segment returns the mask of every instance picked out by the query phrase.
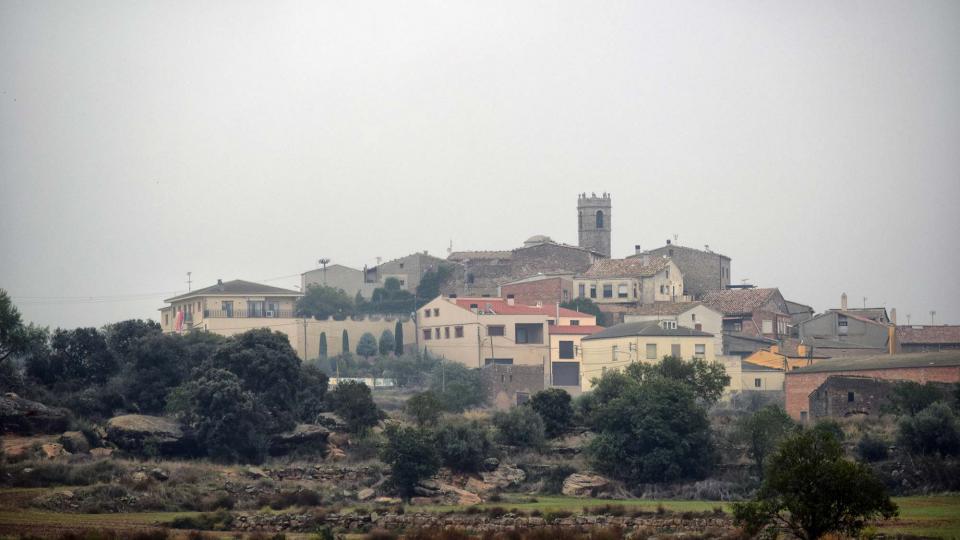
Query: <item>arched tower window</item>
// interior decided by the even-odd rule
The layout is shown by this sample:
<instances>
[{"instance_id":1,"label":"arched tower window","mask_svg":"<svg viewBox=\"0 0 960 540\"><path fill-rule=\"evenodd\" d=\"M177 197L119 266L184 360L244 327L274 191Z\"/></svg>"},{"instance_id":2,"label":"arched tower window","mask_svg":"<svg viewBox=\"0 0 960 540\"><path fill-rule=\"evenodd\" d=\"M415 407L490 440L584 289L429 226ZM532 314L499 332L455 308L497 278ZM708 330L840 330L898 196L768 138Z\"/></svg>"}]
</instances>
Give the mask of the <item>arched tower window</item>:
<instances>
[{"instance_id":1,"label":"arched tower window","mask_svg":"<svg viewBox=\"0 0 960 540\"><path fill-rule=\"evenodd\" d=\"M581 211L579 212L578 213L578 230L583 230L583 212Z\"/></svg>"},{"instance_id":2,"label":"arched tower window","mask_svg":"<svg viewBox=\"0 0 960 540\"><path fill-rule=\"evenodd\" d=\"M599 229L603 229L604 227L604 215L602 210L598 210L596 214L596 228Z\"/></svg>"}]
</instances>

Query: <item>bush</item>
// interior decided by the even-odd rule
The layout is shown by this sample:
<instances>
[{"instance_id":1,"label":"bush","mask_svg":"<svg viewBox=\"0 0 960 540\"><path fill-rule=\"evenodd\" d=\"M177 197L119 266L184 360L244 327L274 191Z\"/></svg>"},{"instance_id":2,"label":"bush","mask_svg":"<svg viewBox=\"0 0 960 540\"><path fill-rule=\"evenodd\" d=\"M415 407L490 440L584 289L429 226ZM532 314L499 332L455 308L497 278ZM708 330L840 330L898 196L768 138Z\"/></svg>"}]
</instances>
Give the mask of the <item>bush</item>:
<instances>
[{"instance_id":1,"label":"bush","mask_svg":"<svg viewBox=\"0 0 960 540\"><path fill-rule=\"evenodd\" d=\"M899 426L898 443L912 453L919 454L938 454L942 456L954 456L960 454L960 424L954 412L942 401L929 406L914 416L901 419Z\"/></svg>"},{"instance_id":2,"label":"bush","mask_svg":"<svg viewBox=\"0 0 960 540\"><path fill-rule=\"evenodd\" d=\"M857 445L857 453L862 461L870 462L881 461L887 459L889 452L889 442L881 438L868 433L861 438Z\"/></svg>"},{"instance_id":3,"label":"bush","mask_svg":"<svg viewBox=\"0 0 960 540\"><path fill-rule=\"evenodd\" d=\"M354 433L359 433L376 425L380 418L380 412L373 400L370 388L365 383L354 381L341 381L328 395L328 399L331 409L345 421L350 431Z\"/></svg>"},{"instance_id":4,"label":"bush","mask_svg":"<svg viewBox=\"0 0 960 540\"><path fill-rule=\"evenodd\" d=\"M62 485L71 486L82 486L100 483L109 483L114 479L123 476L123 469L112 460L101 460L90 463L82 464L72 464L59 462L37 461L24 461L15 465L5 464L0 464L0 482L17 487L45 487ZM26 473L24 469L32 469Z\"/></svg>"},{"instance_id":5,"label":"bush","mask_svg":"<svg viewBox=\"0 0 960 540\"><path fill-rule=\"evenodd\" d=\"M422 480L433 476L439 468L440 461L433 439L427 431L418 428L402 427L391 423L384 432L386 442L380 456L382 461L391 467L392 482L403 498L408 498L413 495L414 487Z\"/></svg>"},{"instance_id":6,"label":"bush","mask_svg":"<svg viewBox=\"0 0 960 540\"><path fill-rule=\"evenodd\" d=\"M189 516L177 517L169 523L170 527L176 529L211 530L214 531L224 531L229 530L234 520L233 515L225 510L221 510L211 513L203 513L196 516Z\"/></svg>"},{"instance_id":7,"label":"bush","mask_svg":"<svg viewBox=\"0 0 960 540\"><path fill-rule=\"evenodd\" d=\"M497 412L493 418L493 423L497 429L497 440L502 444L524 448L530 448L537 449L542 448L545 442L545 429L543 419L531 407L522 406L513 408L506 412Z\"/></svg>"},{"instance_id":8,"label":"bush","mask_svg":"<svg viewBox=\"0 0 960 540\"><path fill-rule=\"evenodd\" d=\"M436 424L440 417L443 407L441 402L433 392L428 390L424 392L416 394L408 399L405 405L405 411L418 425L422 427Z\"/></svg>"},{"instance_id":9,"label":"bush","mask_svg":"<svg viewBox=\"0 0 960 540\"><path fill-rule=\"evenodd\" d=\"M365 358L369 358L376 355L378 351L378 348L376 338L372 333L367 332L363 334L357 344L356 352L358 356Z\"/></svg>"},{"instance_id":10,"label":"bush","mask_svg":"<svg viewBox=\"0 0 960 540\"><path fill-rule=\"evenodd\" d=\"M492 453L493 447L488 431L478 421L467 421L458 419L447 422L440 426L435 435L437 448L443 464L456 471L463 472L476 472L484 460Z\"/></svg>"},{"instance_id":11,"label":"bush","mask_svg":"<svg viewBox=\"0 0 960 540\"><path fill-rule=\"evenodd\" d=\"M430 389L435 393L443 404L445 409L450 412L461 412L466 409L483 405L486 401L485 385L479 369L472 369L458 363L446 361L439 364L431 373Z\"/></svg>"},{"instance_id":12,"label":"bush","mask_svg":"<svg viewBox=\"0 0 960 540\"><path fill-rule=\"evenodd\" d=\"M555 438L564 434L572 424L574 412L572 407L570 394L560 388L550 388L533 394L528 402L529 406L540 415L544 422L546 437Z\"/></svg>"}]
</instances>

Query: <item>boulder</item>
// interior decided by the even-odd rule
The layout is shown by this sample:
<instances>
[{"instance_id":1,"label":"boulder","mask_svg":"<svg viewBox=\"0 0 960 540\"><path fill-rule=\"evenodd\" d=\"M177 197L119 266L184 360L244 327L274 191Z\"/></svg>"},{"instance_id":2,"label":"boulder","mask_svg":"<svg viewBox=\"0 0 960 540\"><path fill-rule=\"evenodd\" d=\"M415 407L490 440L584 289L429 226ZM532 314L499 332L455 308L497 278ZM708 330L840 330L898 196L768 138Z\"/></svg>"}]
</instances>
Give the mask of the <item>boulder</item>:
<instances>
[{"instance_id":1,"label":"boulder","mask_svg":"<svg viewBox=\"0 0 960 540\"><path fill-rule=\"evenodd\" d=\"M341 449L335 446L329 446L325 458L328 461L340 461L346 459L346 453Z\"/></svg>"},{"instance_id":2,"label":"boulder","mask_svg":"<svg viewBox=\"0 0 960 540\"><path fill-rule=\"evenodd\" d=\"M331 432L327 440L329 444L331 444L342 448L349 447L350 441L349 434L341 432Z\"/></svg>"},{"instance_id":3,"label":"boulder","mask_svg":"<svg viewBox=\"0 0 960 540\"><path fill-rule=\"evenodd\" d=\"M369 488L365 488L358 491L357 496L358 501L366 501L372 499L375 495L375 490Z\"/></svg>"},{"instance_id":4,"label":"boulder","mask_svg":"<svg viewBox=\"0 0 960 540\"><path fill-rule=\"evenodd\" d=\"M130 414L111 418L107 423L106 428L107 439L123 450L137 453L142 452L148 447L155 447L163 454L175 454L180 447L184 436L182 429L176 421L162 417L144 415Z\"/></svg>"},{"instance_id":5,"label":"boulder","mask_svg":"<svg viewBox=\"0 0 960 540\"><path fill-rule=\"evenodd\" d=\"M496 458L492 457L484 460L483 463L483 470L490 472L495 470L499 467L500 461Z\"/></svg>"},{"instance_id":6,"label":"boulder","mask_svg":"<svg viewBox=\"0 0 960 540\"><path fill-rule=\"evenodd\" d=\"M257 479L264 478L270 478L269 474L262 469L258 467L254 467L250 466L252 467L248 467L244 470L244 474L251 478Z\"/></svg>"},{"instance_id":7,"label":"boulder","mask_svg":"<svg viewBox=\"0 0 960 540\"><path fill-rule=\"evenodd\" d=\"M99 447L98 448L94 448L89 451L90 454L95 457L109 457L113 454L114 450L111 448Z\"/></svg>"},{"instance_id":8,"label":"boulder","mask_svg":"<svg viewBox=\"0 0 960 540\"><path fill-rule=\"evenodd\" d=\"M79 431L70 431L62 433L58 441L69 451L73 453L86 453L90 450L90 446L85 435Z\"/></svg>"},{"instance_id":9,"label":"boulder","mask_svg":"<svg viewBox=\"0 0 960 540\"><path fill-rule=\"evenodd\" d=\"M47 443L40 446L40 456L50 460L58 457L70 455L70 453L64 447L64 446L58 443Z\"/></svg>"},{"instance_id":10,"label":"boulder","mask_svg":"<svg viewBox=\"0 0 960 540\"><path fill-rule=\"evenodd\" d=\"M164 470L158 467L150 470L150 476L156 480L162 482L169 480L169 474Z\"/></svg>"},{"instance_id":11,"label":"boulder","mask_svg":"<svg viewBox=\"0 0 960 540\"><path fill-rule=\"evenodd\" d=\"M526 479L526 475L524 471L516 467L504 464L500 464L495 470L481 473L484 483L501 489L521 483Z\"/></svg>"},{"instance_id":12,"label":"boulder","mask_svg":"<svg viewBox=\"0 0 960 540\"><path fill-rule=\"evenodd\" d=\"M146 472L140 471L136 471L131 475L131 479L138 484L146 482L149 478Z\"/></svg>"},{"instance_id":13,"label":"boulder","mask_svg":"<svg viewBox=\"0 0 960 540\"><path fill-rule=\"evenodd\" d=\"M438 498L446 504L457 505L472 505L482 503L482 499L476 494L456 487L450 484L431 479L421 481L414 489L414 493L420 496L430 498Z\"/></svg>"},{"instance_id":14,"label":"boulder","mask_svg":"<svg viewBox=\"0 0 960 540\"><path fill-rule=\"evenodd\" d=\"M272 436L270 442L270 454L276 456L285 455L298 450L307 450L314 449L322 452L326 446L328 438L330 434L330 430L323 426L314 424L298 424L293 430Z\"/></svg>"},{"instance_id":15,"label":"boulder","mask_svg":"<svg viewBox=\"0 0 960 540\"><path fill-rule=\"evenodd\" d=\"M610 481L602 476L586 473L573 473L564 480L562 488L562 493L567 496L580 497L591 497L610 486Z\"/></svg>"},{"instance_id":16,"label":"boulder","mask_svg":"<svg viewBox=\"0 0 960 540\"><path fill-rule=\"evenodd\" d=\"M60 433L66 430L68 426L68 414L66 410L50 407L38 402L22 398L14 393L5 393L0 398L0 433L32 434L39 433Z\"/></svg>"}]
</instances>

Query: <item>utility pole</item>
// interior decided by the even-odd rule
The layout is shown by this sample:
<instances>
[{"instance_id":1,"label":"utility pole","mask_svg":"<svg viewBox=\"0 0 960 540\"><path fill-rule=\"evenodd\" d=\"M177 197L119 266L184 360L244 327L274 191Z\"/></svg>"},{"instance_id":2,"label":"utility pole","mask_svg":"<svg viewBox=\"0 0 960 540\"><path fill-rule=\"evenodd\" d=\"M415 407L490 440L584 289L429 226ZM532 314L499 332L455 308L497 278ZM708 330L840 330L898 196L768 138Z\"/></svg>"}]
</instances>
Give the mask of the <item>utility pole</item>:
<instances>
[{"instance_id":1,"label":"utility pole","mask_svg":"<svg viewBox=\"0 0 960 540\"><path fill-rule=\"evenodd\" d=\"M862 297L863 299L863 308L866 309L866 303L867 297Z\"/></svg>"},{"instance_id":2,"label":"utility pole","mask_svg":"<svg viewBox=\"0 0 960 540\"><path fill-rule=\"evenodd\" d=\"M326 274L326 269L327 265L330 261L330 259L328 258L319 258L318 263L322 265L323 269L323 283L325 287L327 285Z\"/></svg>"},{"instance_id":3,"label":"utility pole","mask_svg":"<svg viewBox=\"0 0 960 540\"><path fill-rule=\"evenodd\" d=\"M191 278L192 272L188 271L186 274L187 278L186 282L188 286L188 292L191 292L192 279Z\"/></svg>"},{"instance_id":4,"label":"utility pole","mask_svg":"<svg viewBox=\"0 0 960 540\"><path fill-rule=\"evenodd\" d=\"M303 319L303 332L304 336L303 338L304 352L303 359L305 362L308 358L307 337L307 320L305 316Z\"/></svg>"},{"instance_id":5,"label":"utility pole","mask_svg":"<svg viewBox=\"0 0 960 540\"><path fill-rule=\"evenodd\" d=\"M930 312L931 320L931 325L934 325L935 323L935 318L936 312L935 310L931 310Z\"/></svg>"}]
</instances>

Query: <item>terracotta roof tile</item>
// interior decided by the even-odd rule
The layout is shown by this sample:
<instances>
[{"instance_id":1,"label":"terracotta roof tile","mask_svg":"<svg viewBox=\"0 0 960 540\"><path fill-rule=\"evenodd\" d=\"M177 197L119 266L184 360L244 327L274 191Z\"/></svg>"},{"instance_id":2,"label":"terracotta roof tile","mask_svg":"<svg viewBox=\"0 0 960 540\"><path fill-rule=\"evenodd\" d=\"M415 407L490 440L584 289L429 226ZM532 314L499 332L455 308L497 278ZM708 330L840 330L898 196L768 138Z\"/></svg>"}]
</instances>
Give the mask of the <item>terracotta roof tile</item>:
<instances>
[{"instance_id":1,"label":"terracotta roof tile","mask_svg":"<svg viewBox=\"0 0 960 540\"><path fill-rule=\"evenodd\" d=\"M582 277L591 278L620 278L649 277L655 275L667 267L671 260L666 258L653 257L645 265L642 259L608 259L597 261L586 271L582 275Z\"/></svg>"},{"instance_id":2,"label":"terracotta roof tile","mask_svg":"<svg viewBox=\"0 0 960 540\"><path fill-rule=\"evenodd\" d=\"M561 326L555 325L549 326L549 333L552 335L591 335L604 330L605 328L601 326L591 325L565 325Z\"/></svg>"},{"instance_id":3,"label":"terracotta roof tile","mask_svg":"<svg viewBox=\"0 0 960 540\"><path fill-rule=\"evenodd\" d=\"M702 300L704 304L726 315L751 313L766 304L777 290L776 288L755 288L751 289L732 289L709 291Z\"/></svg>"},{"instance_id":4,"label":"terracotta roof tile","mask_svg":"<svg viewBox=\"0 0 960 540\"><path fill-rule=\"evenodd\" d=\"M641 305L631 310L626 314L636 315L653 316L676 316L703 304L700 302L655 302L657 303Z\"/></svg>"},{"instance_id":5,"label":"terracotta roof tile","mask_svg":"<svg viewBox=\"0 0 960 540\"><path fill-rule=\"evenodd\" d=\"M302 296L301 292L261 284L242 280L232 280L196 290L164 300L170 302L192 297L208 295L263 295L286 296Z\"/></svg>"},{"instance_id":6,"label":"terracotta roof tile","mask_svg":"<svg viewBox=\"0 0 960 540\"><path fill-rule=\"evenodd\" d=\"M960 343L960 325L943 325L939 326L898 326L896 331L897 333L897 341L901 343L916 344L953 344Z\"/></svg>"}]
</instances>

